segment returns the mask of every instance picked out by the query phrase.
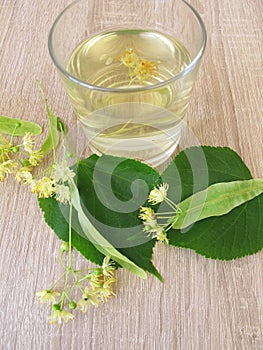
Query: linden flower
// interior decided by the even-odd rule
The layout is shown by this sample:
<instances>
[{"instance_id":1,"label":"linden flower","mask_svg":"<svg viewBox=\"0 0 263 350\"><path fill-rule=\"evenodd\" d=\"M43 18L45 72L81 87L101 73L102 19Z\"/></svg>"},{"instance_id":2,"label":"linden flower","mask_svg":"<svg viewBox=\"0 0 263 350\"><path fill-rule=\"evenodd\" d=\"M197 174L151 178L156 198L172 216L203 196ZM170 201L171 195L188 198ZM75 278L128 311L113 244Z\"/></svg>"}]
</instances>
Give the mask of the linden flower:
<instances>
[{"instance_id":1,"label":"linden flower","mask_svg":"<svg viewBox=\"0 0 263 350\"><path fill-rule=\"evenodd\" d=\"M154 227L146 226L144 230L146 232L153 238L155 238L162 243L169 243L165 229L161 226L157 224Z\"/></svg>"},{"instance_id":2,"label":"linden flower","mask_svg":"<svg viewBox=\"0 0 263 350\"><path fill-rule=\"evenodd\" d=\"M9 144L9 141L4 137L2 133L0 133L0 150L3 146L4 147Z\"/></svg>"},{"instance_id":3,"label":"linden flower","mask_svg":"<svg viewBox=\"0 0 263 350\"><path fill-rule=\"evenodd\" d=\"M62 203L63 204L67 204L70 200L70 191L69 187L64 185L56 184L54 188L54 191L56 196L56 200Z\"/></svg>"},{"instance_id":4,"label":"linden flower","mask_svg":"<svg viewBox=\"0 0 263 350\"><path fill-rule=\"evenodd\" d=\"M92 304L88 301L90 300L84 299L80 299L77 303L77 307L81 312L85 313L87 312L89 307Z\"/></svg>"},{"instance_id":5,"label":"linden flower","mask_svg":"<svg viewBox=\"0 0 263 350\"><path fill-rule=\"evenodd\" d=\"M157 76L159 67L159 62L150 61L145 59L139 59L139 58L132 48L127 48L124 53L118 57L119 61L124 65L129 68L129 74L130 80L131 78L130 85L136 78L139 82L139 84L143 84L144 80Z\"/></svg>"},{"instance_id":6,"label":"linden flower","mask_svg":"<svg viewBox=\"0 0 263 350\"><path fill-rule=\"evenodd\" d=\"M15 161L11 160L7 160L7 161L0 163L0 181L3 182L5 178L6 177L10 174L14 173L14 172L18 166L18 165Z\"/></svg>"},{"instance_id":7,"label":"linden flower","mask_svg":"<svg viewBox=\"0 0 263 350\"><path fill-rule=\"evenodd\" d=\"M139 218L144 221L147 222L153 220L157 219L156 218L156 215L153 209L149 207L141 207L140 210Z\"/></svg>"},{"instance_id":8,"label":"linden flower","mask_svg":"<svg viewBox=\"0 0 263 350\"><path fill-rule=\"evenodd\" d=\"M144 226L145 226L143 230L144 232L148 232L151 229L153 229L158 225L156 215L155 218L153 218L149 217L148 219L143 222Z\"/></svg>"},{"instance_id":9,"label":"linden flower","mask_svg":"<svg viewBox=\"0 0 263 350\"><path fill-rule=\"evenodd\" d=\"M34 143L34 139L32 134L30 133L26 133L24 137L23 138L23 145L26 152L32 153L33 151Z\"/></svg>"},{"instance_id":10,"label":"linden flower","mask_svg":"<svg viewBox=\"0 0 263 350\"><path fill-rule=\"evenodd\" d=\"M154 221L153 221L150 223L145 224L144 222L144 226L145 225L143 229L143 232L150 233L151 230L155 228L156 228L157 224L158 225L156 220Z\"/></svg>"},{"instance_id":11,"label":"linden flower","mask_svg":"<svg viewBox=\"0 0 263 350\"><path fill-rule=\"evenodd\" d=\"M133 50L132 48L127 48L129 49L126 49L123 55L121 55L118 57L119 61L127 67L130 68L136 65L138 60L138 56L137 55Z\"/></svg>"},{"instance_id":12,"label":"linden flower","mask_svg":"<svg viewBox=\"0 0 263 350\"><path fill-rule=\"evenodd\" d=\"M16 176L16 180L20 183L23 182L24 184L29 185L33 183L33 177L31 173L29 168L25 167L23 167L17 172Z\"/></svg>"},{"instance_id":13,"label":"linden flower","mask_svg":"<svg viewBox=\"0 0 263 350\"><path fill-rule=\"evenodd\" d=\"M52 304L56 302L56 300L55 298L60 295L60 293L55 291L48 290L44 290L44 291L37 292L36 295L37 298L40 302L42 304L46 302L49 304L52 303Z\"/></svg>"},{"instance_id":14,"label":"linden flower","mask_svg":"<svg viewBox=\"0 0 263 350\"><path fill-rule=\"evenodd\" d=\"M143 59L141 60L139 60L133 72L130 73L130 77L133 78L138 79L140 84L142 84L144 81L145 80L157 75L158 69L158 64L159 63L150 61Z\"/></svg>"},{"instance_id":15,"label":"linden flower","mask_svg":"<svg viewBox=\"0 0 263 350\"><path fill-rule=\"evenodd\" d=\"M145 232L149 234L149 236L151 235L154 237L152 238L156 237L152 235L154 235L158 232L160 232L162 229L163 228L159 225L158 225L157 221L156 221L151 224L153 225L146 224L143 230L143 232Z\"/></svg>"},{"instance_id":16,"label":"linden flower","mask_svg":"<svg viewBox=\"0 0 263 350\"><path fill-rule=\"evenodd\" d=\"M61 248L61 252L64 252L62 253L67 252L70 250L70 246L68 242L63 242L61 245L60 250Z\"/></svg>"},{"instance_id":17,"label":"linden flower","mask_svg":"<svg viewBox=\"0 0 263 350\"><path fill-rule=\"evenodd\" d=\"M8 156L8 154L13 146L6 138L5 139L1 133L0 134L0 153L2 161L5 161L9 159Z\"/></svg>"},{"instance_id":18,"label":"linden flower","mask_svg":"<svg viewBox=\"0 0 263 350\"><path fill-rule=\"evenodd\" d=\"M56 310L52 312L52 313L48 318L49 325L50 324L56 323L61 324L63 320L66 324L69 321L74 319L74 318L73 314L64 310Z\"/></svg>"},{"instance_id":19,"label":"linden flower","mask_svg":"<svg viewBox=\"0 0 263 350\"><path fill-rule=\"evenodd\" d=\"M161 234L163 230L163 227L161 225L157 224L156 225L151 227L150 226L146 227L148 226L145 227L145 231L148 232L153 235L154 238L158 236L157 235Z\"/></svg>"},{"instance_id":20,"label":"linden flower","mask_svg":"<svg viewBox=\"0 0 263 350\"><path fill-rule=\"evenodd\" d=\"M168 189L170 184L164 183L160 185L159 186L154 188L150 193L148 198L148 202L150 202L154 205L155 205L164 201L167 196Z\"/></svg>"},{"instance_id":21,"label":"linden flower","mask_svg":"<svg viewBox=\"0 0 263 350\"><path fill-rule=\"evenodd\" d=\"M102 268L102 272L104 276L109 277L113 277L115 270L114 266L113 268L111 261L110 263L110 256L106 256L103 261Z\"/></svg>"},{"instance_id":22,"label":"linden flower","mask_svg":"<svg viewBox=\"0 0 263 350\"><path fill-rule=\"evenodd\" d=\"M6 174L10 174L13 173L18 166L18 164L14 161L9 159L9 160L6 161L2 163L0 163L1 170L3 170Z\"/></svg>"},{"instance_id":23,"label":"linden flower","mask_svg":"<svg viewBox=\"0 0 263 350\"><path fill-rule=\"evenodd\" d=\"M34 151L30 152L30 156L28 160L29 162L32 166L36 166L42 161L43 155L41 151L39 150Z\"/></svg>"},{"instance_id":24,"label":"linden flower","mask_svg":"<svg viewBox=\"0 0 263 350\"><path fill-rule=\"evenodd\" d=\"M88 311L89 306L94 305L92 306L98 307L99 303L99 301L96 296L91 296L88 298L84 296L84 298L80 299L77 304L78 309L82 312L85 313Z\"/></svg>"},{"instance_id":25,"label":"linden flower","mask_svg":"<svg viewBox=\"0 0 263 350\"><path fill-rule=\"evenodd\" d=\"M168 244L169 242L169 241L167 237L166 231L163 228L159 226L160 227L156 228L154 232L152 232L152 238L156 238L159 242Z\"/></svg>"},{"instance_id":26,"label":"linden flower","mask_svg":"<svg viewBox=\"0 0 263 350\"><path fill-rule=\"evenodd\" d=\"M61 163L63 164L56 164L54 168L54 170L53 177L55 182L61 182L63 183L71 180L75 175L74 171L69 168L66 161L65 160Z\"/></svg>"},{"instance_id":27,"label":"linden flower","mask_svg":"<svg viewBox=\"0 0 263 350\"><path fill-rule=\"evenodd\" d=\"M87 287L86 287L83 294L81 299L78 301L77 306L80 310L81 312L85 313L90 305L92 305L96 307L98 307L99 303L97 292L94 289L92 290Z\"/></svg>"},{"instance_id":28,"label":"linden flower","mask_svg":"<svg viewBox=\"0 0 263 350\"><path fill-rule=\"evenodd\" d=\"M54 192L53 182L50 178L46 177L43 177L43 178L37 181L34 185L31 191L32 193L36 193L37 194L39 198L49 198Z\"/></svg>"},{"instance_id":29,"label":"linden flower","mask_svg":"<svg viewBox=\"0 0 263 350\"><path fill-rule=\"evenodd\" d=\"M95 288L101 285L104 281L104 277L102 272L102 268L96 268L95 271L88 276L88 279L93 288Z\"/></svg>"},{"instance_id":30,"label":"linden flower","mask_svg":"<svg viewBox=\"0 0 263 350\"><path fill-rule=\"evenodd\" d=\"M110 297L115 295L112 289L112 288L111 284L115 282L115 278L111 277L112 278L107 279L101 286L96 288L96 289L94 290L98 292L102 302L103 302L107 301Z\"/></svg>"},{"instance_id":31,"label":"linden flower","mask_svg":"<svg viewBox=\"0 0 263 350\"><path fill-rule=\"evenodd\" d=\"M160 242L165 244L169 244L169 239L168 241L167 235L165 230L163 230L161 234L160 232L160 234L156 236L157 241L161 241Z\"/></svg>"}]
</instances>

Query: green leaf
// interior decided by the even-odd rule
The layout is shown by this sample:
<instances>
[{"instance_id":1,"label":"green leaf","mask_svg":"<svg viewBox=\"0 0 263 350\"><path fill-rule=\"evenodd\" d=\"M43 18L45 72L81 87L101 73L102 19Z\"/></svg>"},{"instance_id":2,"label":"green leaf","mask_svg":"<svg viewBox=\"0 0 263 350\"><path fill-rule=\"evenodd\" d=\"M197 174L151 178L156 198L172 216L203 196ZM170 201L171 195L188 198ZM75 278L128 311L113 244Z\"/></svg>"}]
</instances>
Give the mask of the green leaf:
<instances>
[{"instance_id":1,"label":"green leaf","mask_svg":"<svg viewBox=\"0 0 263 350\"><path fill-rule=\"evenodd\" d=\"M178 205L178 209L182 212L176 217L176 221L173 225L173 229L183 229L196 222L212 216L220 216L228 213L236 207L250 200L263 193L263 179L253 179L249 180L237 181L222 183L218 183L210 186L205 190L196 193L186 199Z\"/></svg>"},{"instance_id":2,"label":"green leaf","mask_svg":"<svg viewBox=\"0 0 263 350\"><path fill-rule=\"evenodd\" d=\"M146 278L147 276L145 272L139 267L122 254L111 245L98 231L91 223L83 211L79 195L78 189L73 181L70 184L71 193L73 206L77 212L78 218L83 231L87 237L89 241L91 241L98 251L106 256L110 256L112 260L116 261L120 265L125 268L132 273L142 278Z\"/></svg>"},{"instance_id":3,"label":"green leaf","mask_svg":"<svg viewBox=\"0 0 263 350\"><path fill-rule=\"evenodd\" d=\"M199 146L201 147L191 147L180 152L174 159L163 173L162 176L163 182L169 183L169 196L174 202L178 203L195 193L204 190L209 186L216 183L251 179L252 177L250 172L241 159L238 154L229 148L223 147Z\"/></svg>"},{"instance_id":4,"label":"green leaf","mask_svg":"<svg viewBox=\"0 0 263 350\"><path fill-rule=\"evenodd\" d=\"M48 115L49 123L49 132L47 137L40 149L44 156L45 155L53 151L57 146L59 142L58 125L61 121L60 121L59 117L55 116L51 110L47 100L45 99L46 106L46 110Z\"/></svg>"},{"instance_id":5,"label":"green leaf","mask_svg":"<svg viewBox=\"0 0 263 350\"><path fill-rule=\"evenodd\" d=\"M85 213L93 224L114 247L140 267L156 276L158 279L162 280L160 275L152 263L153 248L156 242L146 237L142 230L143 226L138 217L140 206L145 204L150 190L155 186L161 182L160 175L152 168L140 162L134 160L104 155L100 157L94 155L83 161L79 162L78 167L78 186L82 202L86 209Z\"/></svg>"},{"instance_id":6,"label":"green leaf","mask_svg":"<svg viewBox=\"0 0 263 350\"><path fill-rule=\"evenodd\" d=\"M43 212L46 223L51 227L58 237L60 239L67 242L69 241L69 223L68 225L69 208L65 206L58 203L55 198L48 198L46 199L39 199L38 202L40 207ZM72 229L72 245L87 259L96 264L101 265L105 256L97 250L92 243L77 233L80 229L75 221L74 226L77 230ZM76 214L74 216L76 219Z\"/></svg>"},{"instance_id":7,"label":"green leaf","mask_svg":"<svg viewBox=\"0 0 263 350\"><path fill-rule=\"evenodd\" d=\"M77 171L78 175L78 186L82 200L90 214L101 223L113 228L110 239L114 246L123 244L124 246L128 244L125 234L125 228L135 228L135 234L141 226L141 222L138 218L138 211L141 205L145 204L150 190L155 186L161 182L161 177L154 169L140 162L135 160L103 155L100 157L93 155L87 159L79 162ZM120 234L114 233L116 228L123 229ZM141 233L141 238L145 239L145 235ZM130 238L130 234L127 234L127 238ZM116 235L116 241L113 240Z\"/></svg>"},{"instance_id":8,"label":"green leaf","mask_svg":"<svg viewBox=\"0 0 263 350\"><path fill-rule=\"evenodd\" d=\"M42 133L42 129L40 125L33 122L22 120L17 119L4 116L0 116L0 132L1 132L8 135L19 136L23 136L27 133L30 133L34 135L38 135Z\"/></svg>"},{"instance_id":9,"label":"green leaf","mask_svg":"<svg viewBox=\"0 0 263 350\"><path fill-rule=\"evenodd\" d=\"M149 191L155 186L161 182L160 176L154 169L138 161L115 157L107 156L99 157L94 155L78 163L77 170L77 184L80 196L82 208L85 215L100 234L117 250L129 260L142 269L151 273L161 280L162 278L152 263L152 259L153 249L156 242L146 237L142 230L142 225L140 220L138 219L139 207L145 204ZM61 239L68 241L68 230L67 215L64 214L65 206L57 205L55 199L39 199L39 204L44 213L45 219L49 225ZM72 235L72 245L78 249L86 258L98 264L102 264L103 256L95 247L94 241L90 242L86 237L80 225L77 213L75 211Z\"/></svg>"},{"instance_id":10,"label":"green leaf","mask_svg":"<svg viewBox=\"0 0 263 350\"><path fill-rule=\"evenodd\" d=\"M256 253L263 248L263 221L262 217L263 199L263 194L235 208L227 214L223 216L213 217L202 220L185 229L179 230L171 229L168 233L169 243L174 246L193 249L198 253L210 258L226 260L233 259ZM181 152L178 155L162 175L163 181L171 184L169 193L169 197L178 203L195 193L204 189L216 183L244 180L248 180L252 178L249 170L238 155L229 148L213 147L204 147L193 147Z\"/></svg>"},{"instance_id":11,"label":"green leaf","mask_svg":"<svg viewBox=\"0 0 263 350\"><path fill-rule=\"evenodd\" d=\"M118 250L127 257L131 260L137 265L141 266L144 270L149 272L159 279L162 283L163 282L163 278L154 266L152 262L152 258L154 246L155 246L156 242L155 240L151 239L146 243L138 245L134 247L125 248L119 248Z\"/></svg>"}]
</instances>

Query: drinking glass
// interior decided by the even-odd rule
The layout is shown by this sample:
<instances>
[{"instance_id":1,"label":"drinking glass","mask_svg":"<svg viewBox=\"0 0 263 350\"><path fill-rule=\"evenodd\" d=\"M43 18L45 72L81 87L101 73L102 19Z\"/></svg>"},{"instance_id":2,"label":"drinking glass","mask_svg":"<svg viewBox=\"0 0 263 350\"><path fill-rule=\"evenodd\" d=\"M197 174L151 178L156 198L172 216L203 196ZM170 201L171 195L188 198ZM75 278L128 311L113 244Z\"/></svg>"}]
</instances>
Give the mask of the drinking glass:
<instances>
[{"instance_id":1,"label":"drinking glass","mask_svg":"<svg viewBox=\"0 0 263 350\"><path fill-rule=\"evenodd\" d=\"M98 154L107 154L135 158L157 167L164 163L174 152L179 142L190 95L206 44L206 32L204 24L199 14L193 7L183 0L77 0L68 6L56 19L51 29L48 42L50 55L61 77L74 109L83 127L91 150Z\"/></svg>"}]
</instances>

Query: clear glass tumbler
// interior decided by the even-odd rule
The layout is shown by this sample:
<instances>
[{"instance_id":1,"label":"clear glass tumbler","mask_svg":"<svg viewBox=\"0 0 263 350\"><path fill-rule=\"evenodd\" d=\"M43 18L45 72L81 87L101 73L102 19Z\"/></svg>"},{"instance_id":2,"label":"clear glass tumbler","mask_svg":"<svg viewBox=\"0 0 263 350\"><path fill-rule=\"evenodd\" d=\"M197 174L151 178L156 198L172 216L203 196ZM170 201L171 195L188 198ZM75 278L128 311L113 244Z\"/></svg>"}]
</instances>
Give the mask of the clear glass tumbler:
<instances>
[{"instance_id":1,"label":"clear glass tumbler","mask_svg":"<svg viewBox=\"0 0 263 350\"><path fill-rule=\"evenodd\" d=\"M184 116L206 42L206 31L202 20L196 10L184 0L78 0L67 7L56 19L51 29L49 37L49 49L51 57L59 72L76 113L83 126L90 148L97 154L109 154L139 159L157 167L163 163L173 154L180 139Z\"/></svg>"}]
</instances>

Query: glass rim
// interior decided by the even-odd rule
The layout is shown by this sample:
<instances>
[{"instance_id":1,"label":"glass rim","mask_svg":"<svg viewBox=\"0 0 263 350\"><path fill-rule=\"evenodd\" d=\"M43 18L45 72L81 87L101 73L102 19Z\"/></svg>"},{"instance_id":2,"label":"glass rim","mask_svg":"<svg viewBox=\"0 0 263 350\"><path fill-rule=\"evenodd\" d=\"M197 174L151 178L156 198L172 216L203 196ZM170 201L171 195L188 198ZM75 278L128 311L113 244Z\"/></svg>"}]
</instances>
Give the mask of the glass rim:
<instances>
[{"instance_id":1,"label":"glass rim","mask_svg":"<svg viewBox=\"0 0 263 350\"><path fill-rule=\"evenodd\" d=\"M59 71L70 80L79 85L83 87L104 92L118 93L137 92L151 90L165 86L170 84L174 82L182 77L192 70L195 66L200 60L204 53L206 45L207 39L207 34L206 30L205 25L200 15L196 9L191 5L184 0L180 0L189 7L197 19L200 25L202 33L202 39L201 46L198 52L190 63L180 72L172 77L168 79L155 84L139 87L115 88L109 88L97 85L90 84L75 77L68 72L59 62L55 54L53 46L53 35L56 27L59 21L67 11L77 3L83 0L75 0L64 9L56 18L50 30L48 37L48 45L49 53L51 57L53 62Z\"/></svg>"}]
</instances>

